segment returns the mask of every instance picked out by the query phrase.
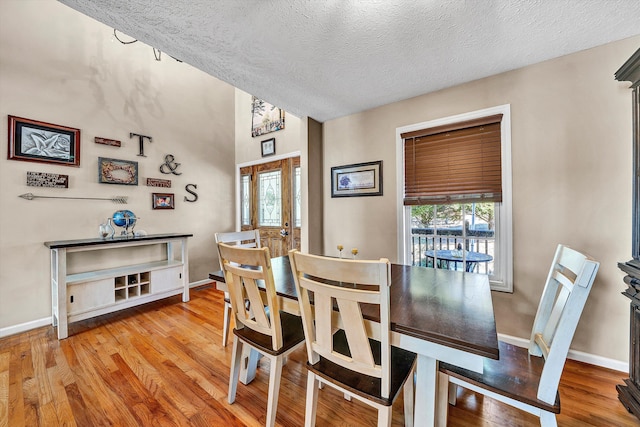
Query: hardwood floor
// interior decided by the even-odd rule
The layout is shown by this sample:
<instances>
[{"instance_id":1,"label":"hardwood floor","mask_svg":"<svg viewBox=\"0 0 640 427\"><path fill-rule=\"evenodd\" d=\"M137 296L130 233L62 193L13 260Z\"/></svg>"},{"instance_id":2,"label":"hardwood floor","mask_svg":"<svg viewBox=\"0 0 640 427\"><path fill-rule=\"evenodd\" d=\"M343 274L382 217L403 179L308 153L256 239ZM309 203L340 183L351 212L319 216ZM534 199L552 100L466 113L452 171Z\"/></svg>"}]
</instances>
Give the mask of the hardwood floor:
<instances>
[{"instance_id":1,"label":"hardwood floor","mask_svg":"<svg viewBox=\"0 0 640 427\"><path fill-rule=\"evenodd\" d=\"M191 302L182 303L179 296L70 325L70 338L58 341L54 327L46 327L0 339L0 427L38 426L264 426L269 363L262 361L255 381L248 386L239 385L236 402L231 406L226 402L231 346L221 347L223 295L210 286L191 290ZM622 373L568 360L560 387L562 412L558 418L558 426L639 426L640 422L627 411L617 399L615 387L626 376ZM460 390L457 407L449 408L449 426L539 426L537 418L466 390ZM306 354L304 348L292 355L283 370L277 418L277 425L298 427L303 425L306 381ZM376 426L376 415L373 409L356 401L349 402L331 388L324 388L320 393L317 426ZM394 406L393 426L403 426L402 398Z\"/></svg>"}]
</instances>

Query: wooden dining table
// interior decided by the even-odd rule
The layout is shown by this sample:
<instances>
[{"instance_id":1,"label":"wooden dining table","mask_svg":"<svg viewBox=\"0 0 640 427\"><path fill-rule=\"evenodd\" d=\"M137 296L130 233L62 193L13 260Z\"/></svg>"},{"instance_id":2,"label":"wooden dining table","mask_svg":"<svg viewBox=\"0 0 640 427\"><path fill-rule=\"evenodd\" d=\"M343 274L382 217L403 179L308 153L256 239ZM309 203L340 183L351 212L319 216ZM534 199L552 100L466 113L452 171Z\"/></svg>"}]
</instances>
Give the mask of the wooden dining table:
<instances>
[{"instance_id":1,"label":"wooden dining table","mask_svg":"<svg viewBox=\"0 0 640 427\"><path fill-rule=\"evenodd\" d=\"M487 275L406 265L391 264L390 312L391 345L417 353L416 400L414 419L416 426L435 426L438 419L436 411L438 394L438 362L442 361L477 372L483 371L483 358L499 359L498 343L491 292ZM271 259L277 295L281 298L281 309L299 315L296 289L288 256ZM209 278L216 282L218 289L227 290L222 270L209 273ZM379 321L379 313L363 310L363 314L373 321ZM250 373L245 382L253 378Z\"/></svg>"}]
</instances>

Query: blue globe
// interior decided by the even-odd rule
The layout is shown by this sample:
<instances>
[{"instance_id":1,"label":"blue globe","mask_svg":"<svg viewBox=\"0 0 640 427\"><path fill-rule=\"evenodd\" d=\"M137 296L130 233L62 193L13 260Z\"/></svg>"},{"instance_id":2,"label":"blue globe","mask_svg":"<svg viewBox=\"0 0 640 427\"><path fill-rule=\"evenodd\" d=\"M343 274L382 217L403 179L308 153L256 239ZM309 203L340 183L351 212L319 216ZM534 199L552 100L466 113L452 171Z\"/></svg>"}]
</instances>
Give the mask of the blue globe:
<instances>
[{"instance_id":1,"label":"blue globe","mask_svg":"<svg viewBox=\"0 0 640 427\"><path fill-rule=\"evenodd\" d=\"M136 220L136 216L132 211L128 210L120 210L113 213L113 223L120 227L131 227L135 224Z\"/></svg>"}]
</instances>

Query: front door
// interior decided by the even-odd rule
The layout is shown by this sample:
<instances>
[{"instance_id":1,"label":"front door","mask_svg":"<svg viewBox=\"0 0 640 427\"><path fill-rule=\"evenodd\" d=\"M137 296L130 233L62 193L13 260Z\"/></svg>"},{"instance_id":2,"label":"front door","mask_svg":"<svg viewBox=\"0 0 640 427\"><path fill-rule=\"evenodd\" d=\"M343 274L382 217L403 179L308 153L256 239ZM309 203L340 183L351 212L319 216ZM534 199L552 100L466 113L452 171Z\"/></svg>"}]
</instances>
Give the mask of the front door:
<instances>
[{"instance_id":1,"label":"front door","mask_svg":"<svg viewBox=\"0 0 640 427\"><path fill-rule=\"evenodd\" d=\"M256 228L260 230L261 244L269 247L272 257L285 256L291 248L300 248L300 162L299 157L283 159L261 164L245 167L240 169L241 207L241 230Z\"/></svg>"}]
</instances>

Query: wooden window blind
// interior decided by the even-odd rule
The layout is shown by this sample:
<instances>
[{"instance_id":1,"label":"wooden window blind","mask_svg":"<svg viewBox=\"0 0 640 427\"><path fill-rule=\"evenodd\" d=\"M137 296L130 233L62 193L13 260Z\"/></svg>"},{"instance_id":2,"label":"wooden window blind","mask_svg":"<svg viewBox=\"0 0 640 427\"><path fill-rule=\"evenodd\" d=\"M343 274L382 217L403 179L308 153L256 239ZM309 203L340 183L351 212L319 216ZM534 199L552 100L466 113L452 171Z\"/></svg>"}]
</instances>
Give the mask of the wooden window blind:
<instances>
[{"instance_id":1,"label":"wooden window blind","mask_svg":"<svg viewBox=\"0 0 640 427\"><path fill-rule=\"evenodd\" d=\"M404 205L416 205L502 201L501 144L500 114L469 121L400 134L404 141L405 183Z\"/></svg>"}]
</instances>

